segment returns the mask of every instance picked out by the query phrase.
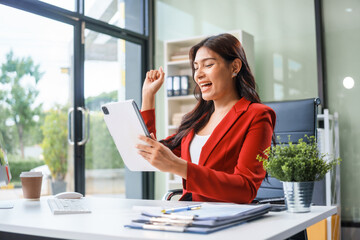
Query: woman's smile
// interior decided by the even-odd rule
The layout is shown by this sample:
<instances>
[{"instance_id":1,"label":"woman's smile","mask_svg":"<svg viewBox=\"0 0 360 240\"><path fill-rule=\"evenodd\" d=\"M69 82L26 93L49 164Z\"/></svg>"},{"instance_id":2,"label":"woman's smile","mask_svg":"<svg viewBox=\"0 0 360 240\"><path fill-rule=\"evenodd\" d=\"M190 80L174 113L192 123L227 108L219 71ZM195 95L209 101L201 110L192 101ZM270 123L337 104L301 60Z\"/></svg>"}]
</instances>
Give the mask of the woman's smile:
<instances>
[{"instance_id":1,"label":"woman's smile","mask_svg":"<svg viewBox=\"0 0 360 240\"><path fill-rule=\"evenodd\" d=\"M201 90L203 93L209 90L210 90L211 86L212 88L212 83L208 81L209 82L202 82L197 85L199 85Z\"/></svg>"}]
</instances>

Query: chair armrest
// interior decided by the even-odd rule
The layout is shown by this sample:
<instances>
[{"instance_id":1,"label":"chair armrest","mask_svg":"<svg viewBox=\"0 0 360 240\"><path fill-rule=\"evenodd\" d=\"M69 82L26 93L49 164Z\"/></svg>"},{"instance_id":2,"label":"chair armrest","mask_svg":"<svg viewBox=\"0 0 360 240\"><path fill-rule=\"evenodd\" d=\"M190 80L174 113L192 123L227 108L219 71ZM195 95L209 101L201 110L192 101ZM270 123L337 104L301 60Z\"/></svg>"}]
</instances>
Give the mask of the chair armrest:
<instances>
[{"instance_id":1,"label":"chair armrest","mask_svg":"<svg viewBox=\"0 0 360 240\"><path fill-rule=\"evenodd\" d=\"M271 207L270 211L274 212L283 211L287 209L286 205L285 204L285 198L283 197L277 197L279 198L258 199L254 199L252 202L252 204L270 204L271 206Z\"/></svg>"},{"instance_id":2,"label":"chair armrest","mask_svg":"<svg viewBox=\"0 0 360 240\"><path fill-rule=\"evenodd\" d=\"M170 190L166 193L165 194L162 199L162 200L169 201L170 201L172 197L178 195L182 195L183 191L183 189L173 189L171 190Z\"/></svg>"},{"instance_id":3,"label":"chair armrest","mask_svg":"<svg viewBox=\"0 0 360 240\"><path fill-rule=\"evenodd\" d=\"M278 198L274 198L264 199L258 200L259 205L260 204L264 204L268 203L273 204L285 204L285 199L284 197L280 197Z\"/></svg>"}]
</instances>

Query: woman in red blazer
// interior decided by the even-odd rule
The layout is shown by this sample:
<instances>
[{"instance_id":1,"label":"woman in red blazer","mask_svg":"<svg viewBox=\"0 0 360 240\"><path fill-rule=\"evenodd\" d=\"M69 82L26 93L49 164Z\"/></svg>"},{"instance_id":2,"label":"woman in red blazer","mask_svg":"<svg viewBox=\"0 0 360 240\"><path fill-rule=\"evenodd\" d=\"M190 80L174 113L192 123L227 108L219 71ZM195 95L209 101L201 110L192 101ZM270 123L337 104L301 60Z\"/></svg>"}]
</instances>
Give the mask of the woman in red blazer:
<instances>
[{"instance_id":1,"label":"woman in red blazer","mask_svg":"<svg viewBox=\"0 0 360 240\"><path fill-rule=\"evenodd\" d=\"M138 144L139 153L153 165L162 171L177 174L183 178L183 200L189 200L189 195L193 201L211 201L241 203L249 203L256 197L257 191L266 174L261 163L256 160L256 156L264 151L271 143L276 116L272 109L260 103L260 99L255 89L255 80L251 72L243 49L238 39L229 34L223 34L210 37L193 46L189 53L191 65L196 86L194 93L198 101L196 107L189 113L185 115L177 133L159 142L155 140L155 94L164 82L164 73L162 69L148 71L143 88L142 115L149 130L153 135L153 139L143 136L139 137L147 144ZM198 142L203 137L206 141Z\"/></svg>"}]
</instances>

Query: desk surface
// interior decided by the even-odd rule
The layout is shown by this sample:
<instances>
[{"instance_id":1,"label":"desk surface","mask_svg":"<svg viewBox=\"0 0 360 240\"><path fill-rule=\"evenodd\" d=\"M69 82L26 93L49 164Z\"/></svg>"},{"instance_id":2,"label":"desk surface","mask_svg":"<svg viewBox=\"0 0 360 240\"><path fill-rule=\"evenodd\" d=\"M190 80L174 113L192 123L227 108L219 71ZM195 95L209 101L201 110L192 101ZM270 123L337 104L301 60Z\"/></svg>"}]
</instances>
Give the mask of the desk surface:
<instances>
[{"instance_id":1,"label":"desk surface","mask_svg":"<svg viewBox=\"0 0 360 240\"><path fill-rule=\"evenodd\" d=\"M47 203L46 196L39 201L16 200L13 209L0 209L0 232L9 232L21 234L70 239L82 239L86 240L99 239L157 239L178 240L204 239L209 240L230 239L230 237L239 236L244 239L284 239L336 213L337 211L336 206L311 206L311 213L305 213L271 212L260 219L206 235L198 234L176 233L146 230L141 230L125 228L124 225L130 223L131 220L136 218L140 212L139 208L133 206L161 206L166 208L186 204L185 202L169 202L157 200L141 200L106 198L84 198L86 205L92 210L92 214L53 215Z\"/></svg>"}]
</instances>

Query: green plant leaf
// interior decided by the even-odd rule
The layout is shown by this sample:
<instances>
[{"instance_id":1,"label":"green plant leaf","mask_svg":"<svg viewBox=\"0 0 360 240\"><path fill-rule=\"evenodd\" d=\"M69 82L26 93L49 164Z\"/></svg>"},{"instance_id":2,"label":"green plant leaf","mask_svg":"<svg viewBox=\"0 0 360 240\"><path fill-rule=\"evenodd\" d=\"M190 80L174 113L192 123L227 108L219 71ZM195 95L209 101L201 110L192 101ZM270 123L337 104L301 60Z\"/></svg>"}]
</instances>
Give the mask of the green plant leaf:
<instances>
[{"instance_id":1,"label":"green plant leaf","mask_svg":"<svg viewBox=\"0 0 360 240\"><path fill-rule=\"evenodd\" d=\"M267 148L262 155L257 155L257 160L263 163L264 168L271 176L281 180L279 181L292 182L317 181L323 179L327 172L331 170L335 165L340 164L341 158L328 160L328 156L325 154L320 154L314 136L310 136L305 135L306 141L301 137L296 145L290 141L287 145L281 142L276 146Z\"/></svg>"}]
</instances>

